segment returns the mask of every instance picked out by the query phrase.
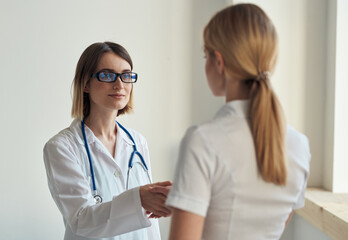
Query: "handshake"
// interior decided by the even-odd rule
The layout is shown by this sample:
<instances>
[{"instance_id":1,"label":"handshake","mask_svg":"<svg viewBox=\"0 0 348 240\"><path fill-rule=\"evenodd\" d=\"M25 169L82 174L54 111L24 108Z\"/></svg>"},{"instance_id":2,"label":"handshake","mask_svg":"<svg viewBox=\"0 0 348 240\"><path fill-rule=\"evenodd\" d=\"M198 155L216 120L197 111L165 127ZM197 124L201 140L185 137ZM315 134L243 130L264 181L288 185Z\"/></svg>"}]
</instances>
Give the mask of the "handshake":
<instances>
[{"instance_id":1,"label":"handshake","mask_svg":"<svg viewBox=\"0 0 348 240\"><path fill-rule=\"evenodd\" d=\"M172 185L172 181L167 181L163 182L159 182L142 186L141 185L139 192L140 192L141 206L146 210L146 214L150 217L148 218L154 218L167 217L171 215L171 211L170 208L165 205L165 203L168 194Z\"/></svg>"}]
</instances>

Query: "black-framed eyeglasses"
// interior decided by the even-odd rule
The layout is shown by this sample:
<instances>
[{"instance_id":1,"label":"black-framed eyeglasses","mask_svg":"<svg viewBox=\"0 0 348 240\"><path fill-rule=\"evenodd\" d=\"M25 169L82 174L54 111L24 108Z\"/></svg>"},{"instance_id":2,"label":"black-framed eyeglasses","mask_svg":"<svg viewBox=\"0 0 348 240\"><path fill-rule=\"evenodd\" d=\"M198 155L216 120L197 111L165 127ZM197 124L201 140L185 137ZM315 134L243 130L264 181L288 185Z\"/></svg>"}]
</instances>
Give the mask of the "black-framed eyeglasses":
<instances>
[{"instance_id":1,"label":"black-framed eyeglasses","mask_svg":"<svg viewBox=\"0 0 348 240\"><path fill-rule=\"evenodd\" d=\"M135 83L137 80L137 73L132 72L118 73L111 72L105 71L101 71L91 75L93 76L90 77L94 77L98 79L98 81L103 82L110 82L108 83L114 82L116 81L118 76L119 76L122 82L127 83Z\"/></svg>"}]
</instances>

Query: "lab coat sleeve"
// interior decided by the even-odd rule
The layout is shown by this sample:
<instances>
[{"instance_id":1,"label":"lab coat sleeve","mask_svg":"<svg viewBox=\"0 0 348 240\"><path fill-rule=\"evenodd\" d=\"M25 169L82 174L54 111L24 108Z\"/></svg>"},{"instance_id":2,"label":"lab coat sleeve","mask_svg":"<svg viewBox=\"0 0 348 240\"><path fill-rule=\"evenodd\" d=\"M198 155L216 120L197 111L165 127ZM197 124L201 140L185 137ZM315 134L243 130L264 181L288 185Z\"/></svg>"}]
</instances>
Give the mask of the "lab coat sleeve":
<instances>
[{"instance_id":1,"label":"lab coat sleeve","mask_svg":"<svg viewBox=\"0 0 348 240\"><path fill-rule=\"evenodd\" d=\"M213 161L214 154L211 151L204 138L197 127L191 127L187 132L181 143L179 157L176 168L173 185L167 199L166 204L173 207L200 215L205 217L209 205L211 194L211 189L214 170Z\"/></svg>"},{"instance_id":2,"label":"lab coat sleeve","mask_svg":"<svg viewBox=\"0 0 348 240\"><path fill-rule=\"evenodd\" d=\"M71 230L77 235L93 238L111 237L146 227L151 226L150 222L144 214L141 205L139 192L139 188L135 188L124 192L119 195L114 197L111 202L104 202L100 204L95 204L88 181L85 177L77 160L76 152L68 142L60 139L59 141L49 141L44 148L44 159L47 175L48 183L52 196L64 218L70 226Z\"/></svg>"}]
</instances>

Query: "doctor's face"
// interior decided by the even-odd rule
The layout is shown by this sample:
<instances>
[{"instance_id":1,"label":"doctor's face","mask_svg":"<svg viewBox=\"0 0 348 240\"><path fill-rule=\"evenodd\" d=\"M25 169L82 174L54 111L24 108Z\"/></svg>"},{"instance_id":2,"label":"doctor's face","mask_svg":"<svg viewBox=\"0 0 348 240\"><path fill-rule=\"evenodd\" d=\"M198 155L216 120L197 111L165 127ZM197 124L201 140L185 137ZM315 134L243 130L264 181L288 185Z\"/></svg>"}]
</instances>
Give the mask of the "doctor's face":
<instances>
[{"instance_id":1,"label":"doctor's face","mask_svg":"<svg viewBox=\"0 0 348 240\"><path fill-rule=\"evenodd\" d=\"M103 111L115 111L116 114L118 110L123 109L129 101L131 92L133 87L133 83L123 83L118 76L115 82L107 83L109 82L101 82L95 77L91 78L87 84L85 90L89 94L90 102L90 109L92 113L94 110ZM95 73L102 71L117 73L131 72L131 66L127 61L116 54L112 52L106 52L101 57L96 70Z\"/></svg>"}]
</instances>

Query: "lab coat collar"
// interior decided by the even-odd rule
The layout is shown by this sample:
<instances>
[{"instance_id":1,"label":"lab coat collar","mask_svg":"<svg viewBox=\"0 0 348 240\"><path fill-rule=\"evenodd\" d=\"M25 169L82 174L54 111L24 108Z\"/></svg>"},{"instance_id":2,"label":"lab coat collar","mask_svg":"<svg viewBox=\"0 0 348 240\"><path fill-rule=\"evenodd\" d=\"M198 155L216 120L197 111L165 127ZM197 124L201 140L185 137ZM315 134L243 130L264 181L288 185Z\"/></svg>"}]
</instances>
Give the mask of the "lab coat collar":
<instances>
[{"instance_id":1,"label":"lab coat collar","mask_svg":"<svg viewBox=\"0 0 348 240\"><path fill-rule=\"evenodd\" d=\"M219 118L229 116L248 117L249 117L249 107L250 101L248 100L235 100L228 102L222 106L215 116L215 118Z\"/></svg>"},{"instance_id":2,"label":"lab coat collar","mask_svg":"<svg viewBox=\"0 0 348 240\"><path fill-rule=\"evenodd\" d=\"M82 132L81 127L81 120L76 119L71 123L70 127L71 131L75 133L75 136L80 136L76 138L80 144L84 145L84 141ZM134 145L134 144L129 137L117 124L117 138L119 138L123 140L125 142L130 145ZM85 125L86 136L88 144L90 144L96 141L96 138L94 134L91 129L87 128L89 127ZM133 138L135 137L133 136L132 136Z\"/></svg>"},{"instance_id":3,"label":"lab coat collar","mask_svg":"<svg viewBox=\"0 0 348 240\"><path fill-rule=\"evenodd\" d=\"M130 145L134 145L134 144L131 140L130 138L123 129L120 128L118 124L117 125L117 135L118 139L119 137L124 141ZM132 135L132 136L135 142L135 136ZM126 129L129 131L127 128Z\"/></svg>"},{"instance_id":4,"label":"lab coat collar","mask_svg":"<svg viewBox=\"0 0 348 240\"><path fill-rule=\"evenodd\" d=\"M72 135L76 136L78 142L82 145L84 145L84 141L82 132L81 127L81 120L75 119L74 119L69 128L74 134ZM85 125L86 136L88 144L94 142L93 136L91 136L90 132L91 130L86 126Z\"/></svg>"}]
</instances>

